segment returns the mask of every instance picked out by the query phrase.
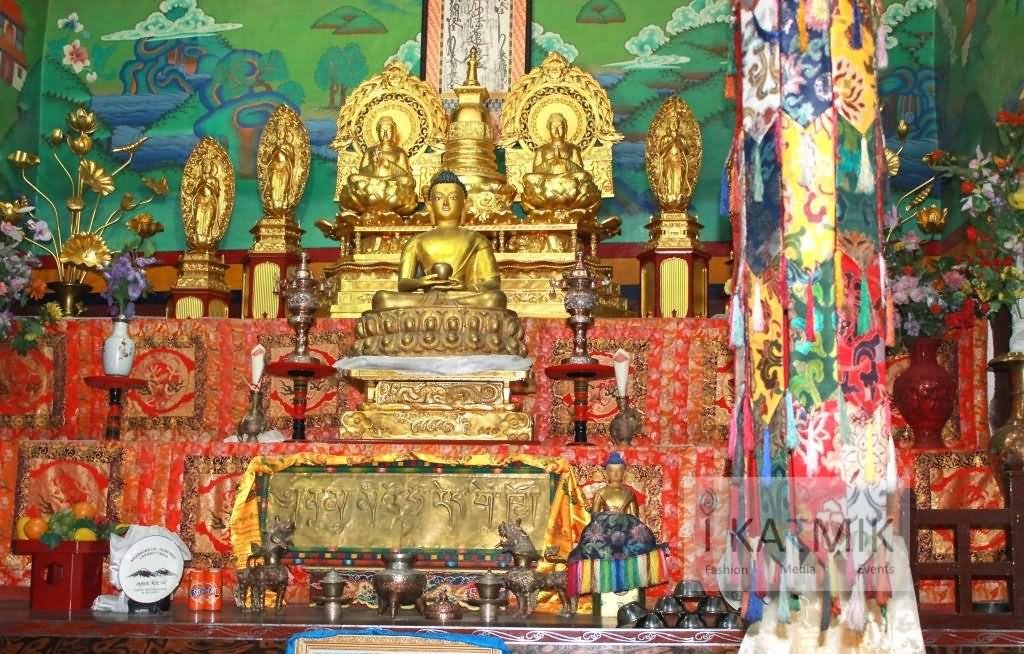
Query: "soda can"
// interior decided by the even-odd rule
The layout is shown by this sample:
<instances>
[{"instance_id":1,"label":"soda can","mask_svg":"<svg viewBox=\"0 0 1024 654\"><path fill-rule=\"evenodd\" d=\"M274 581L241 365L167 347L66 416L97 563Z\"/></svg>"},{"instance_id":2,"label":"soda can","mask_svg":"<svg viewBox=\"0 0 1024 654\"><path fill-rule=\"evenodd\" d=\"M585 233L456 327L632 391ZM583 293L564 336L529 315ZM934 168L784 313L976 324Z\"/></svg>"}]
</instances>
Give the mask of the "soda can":
<instances>
[{"instance_id":1,"label":"soda can","mask_svg":"<svg viewBox=\"0 0 1024 654\"><path fill-rule=\"evenodd\" d=\"M189 610L196 611L200 611L207 610L207 595L210 589L210 571L206 569L191 569L189 575L188 598L187 604Z\"/></svg>"},{"instance_id":2,"label":"soda can","mask_svg":"<svg viewBox=\"0 0 1024 654\"><path fill-rule=\"evenodd\" d=\"M209 592L206 599L206 610L211 611L220 611L222 607L223 574L221 569L213 569L208 571L208 586Z\"/></svg>"}]
</instances>

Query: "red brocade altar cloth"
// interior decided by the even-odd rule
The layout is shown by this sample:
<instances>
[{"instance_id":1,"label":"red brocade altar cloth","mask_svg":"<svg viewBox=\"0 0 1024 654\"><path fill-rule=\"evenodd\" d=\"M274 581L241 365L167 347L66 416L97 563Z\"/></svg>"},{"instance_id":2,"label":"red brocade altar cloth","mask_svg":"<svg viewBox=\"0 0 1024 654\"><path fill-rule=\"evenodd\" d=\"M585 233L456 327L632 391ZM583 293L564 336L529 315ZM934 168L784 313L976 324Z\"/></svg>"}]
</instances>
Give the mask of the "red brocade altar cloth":
<instances>
[{"instance_id":1,"label":"red brocade altar cloth","mask_svg":"<svg viewBox=\"0 0 1024 654\"><path fill-rule=\"evenodd\" d=\"M609 452L608 424L616 412L611 379L590 386L592 448L566 448L573 422L571 382L549 380L541 371L571 353L571 333L563 320L524 319L528 350L535 360L532 379L514 400L535 417L535 445L366 443L325 442L335 438L341 412L362 402L362 391L337 378L311 383L307 411L307 443L223 444L248 405L249 350L261 342L273 361L290 350L292 334L284 320L190 320L136 319L129 327L138 349L132 375L147 380L147 388L125 392L121 442L103 442L108 398L85 385L83 378L101 373L100 352L111 327L108 319L63 320L36 351L21 357L0 345L0 585L28 585L29 558L12 555L10 544L15 518L29 505L54 510L81 499L95 502L107 516L122 522L162 525L182 535L201 564L225 565L230 552L228 526L236 484L252 456L314 451L341 455L371 452L434 452L449 457L514 451L561 457L571 462L582 485L592 478ZM732 363L725 320L659 319L600 319L590 332L592 351L605 364L620 346L633 356L630 395L644 418L643 433L625 454L644 498L645 520L672 549L669 565L672 579L695 573L704 563L693 529L695 477L720 476L725 470L726 427L733 402ZM959 381L957 409L945 432L951 450L972 451L987 446L985 382L986 342L983 326L951 335L939 357ZM311 335L311 349L328 363L345 354L352 342L355 320L319 320ZM269 379L268 412L272 427L289 434L292 405L289 380ZM933 505L950 496L949 482L966 472L952 469L928 473ZM909 487L920 451L900 450L901 473ZM288 594L300 602L309 586L299 577ZM945 547L942 534L936 534L935 550ZM979 506L996 501L988 494L982 494ZM972 485L989 484L972 476ZM893 376L902 364L894 360Z\"/></svg>"}]
</instances>

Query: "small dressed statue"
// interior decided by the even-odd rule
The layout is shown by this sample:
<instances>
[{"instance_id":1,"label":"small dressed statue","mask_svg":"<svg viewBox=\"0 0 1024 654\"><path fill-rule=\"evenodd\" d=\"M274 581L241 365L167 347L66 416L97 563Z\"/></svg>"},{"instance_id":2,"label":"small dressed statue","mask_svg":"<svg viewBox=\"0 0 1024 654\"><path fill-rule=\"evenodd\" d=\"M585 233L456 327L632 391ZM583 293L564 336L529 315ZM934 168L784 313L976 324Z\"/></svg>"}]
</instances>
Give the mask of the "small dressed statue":
<instances>
[{"instance_id":1,"label":"small dressed statue","mask_svg":"<svg viewBox=\"0 0 1024 654\"><path fill-rule=\"evenodd\" d=\"M546 125L550 140L536 149L531 173L525 174L522 202L526 211L567 209L595 210L601 199L601 194L591 175L584 167L582 154L578 146L567 139L567 121L561 113L554 112L549 116Z\"/></svg>"},{"instance_id":2,"label":"small dressed statue","mask_svg":"<svg viewBox=\"0 0 1024 654\"><path fill-rule=\"evenodd\" d=\"M484 235L461 226L467 194L466 188L457 175L450 171L441 171L433 179L428 192L428 207L436 227L410 239L402 250L399 267L398 291L377 291L372 300L372 311L409 307L448 305L497 309L505 309L508 300L500 288L500 274L491 243Z\"/></svg>"},{"instance_id":3,"label":"small dressed statue","mask_svg":"<svg viewBox=\"0 0 1024 654\"><path fill-rule=\"evenodd\" d=\"M391 212L401 215L408 215L417 208L416 182L408 156L399 144L397 126L393 118L384 115L376 124L377 144L368 146L364 152L357 172L349 176L348 183L342 190L339 201L344 208L358 213L379 212Z\"/></svg>"},{"instance_id":4,"label":"small dressed statue","mask_svg":"<svg viewBox=\"0 0 1024 654\"><path fill-rule=\"evenodd\" d=\"M639 519L639 503L635 493L625 482L626 464L620 453L615 452L610 455L605 465L606 485L599 490L593 499L590 522L583 531L579 542L568 557L568 594L573 597L584 594L613 592L619 593L667 582L667 544L658 543L653 531Z\"/></svg>"}]
</instances>

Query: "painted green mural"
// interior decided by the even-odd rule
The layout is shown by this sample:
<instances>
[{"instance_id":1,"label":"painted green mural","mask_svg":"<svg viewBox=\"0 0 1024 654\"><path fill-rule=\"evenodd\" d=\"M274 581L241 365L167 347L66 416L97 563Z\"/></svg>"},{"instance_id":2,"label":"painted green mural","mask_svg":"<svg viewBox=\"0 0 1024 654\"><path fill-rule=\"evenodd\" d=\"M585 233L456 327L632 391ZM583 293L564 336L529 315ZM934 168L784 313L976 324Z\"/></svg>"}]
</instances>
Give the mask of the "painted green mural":
<instances>
[{"instance_id":1,"label":"painted green mural","mask_svg":"<svg viewBox=\"0 0 1024 654\"><path fill-rule=\"evenodd\" d=\"M331 245L311 226L316 219L333 215L334 153L329 150L337 110L354 87L394 56L418 71L423 4L415 0L306 0L286 6L277 0L0 0L0 8L17 7L24 25L28 72L20 95L0 84L0 91L17 100L0 108L0 144L4 152L17 148L40 151L45 158L36 175L47 188L60 183L62 173L37 139L50 127L61 125L68 110L79 103L94 109L105 126L98 138L115 146L150 136L120 181L119 191L141 192L141 177L165 176L176 189L183 161L200 136L212 135L227 145L239 177L237 207L222 248L245 249L251 242L250 228L260 215L253 160L263 123L280 102L296 107L309 129L315 157L309 186L298 212L307 248ZM733 102L724 96L731 52L730 0L561 0L532 3L532 62L555 49L595 75L609 93L624 142L615 147L617 198L606 202L602 213L623 218L622 243L646 240L645 224L655 209L644 172L642 144L653 114L668 95L679 94L691 105L703 128L705 158L693 207L703 223L705 241L728 240L729 224L719 213L720 179L734 124ZM1012 58L998 56L1022 26L1016 0L938 0L887 0L884 11L891 66L880 79L886 126L892 140L897 119L906 118L912 127L904 146L904 170L896 186L908 186L928 173L918 161L939 143L940 128L969 141L978 127L956 119L954 111L975 112L980 105L989 116L1021 88L1012 78ZM156 239L161 250L181 250L183 245L176 195L152 210L168 229ZM0 193L22 192L8 167L0 167ZM964 61L944 60L943 38L968 56ZM953 73L944 91L936 91L937 70ZM992 76L1001 81L992 87L980 82ZM950 105L938 111L937 97Z\"/></svg>"},{"instance_id":2,"label":"painted green mural","mask_svg":"<svg viewBox=\"0 0 1024 654\"><path fill-rule=\"evenodd\" d=\"M255 174L255 153L262 127L275 107L287 102L300 112L311 134L315 160L308 189L298 213L302 224L308 227L319 217L333 216L334 154L327 146L333 138L338 108L352 88L394 56L418 70L421 3L415 0L308 0L288 6L273 0L50 0L41 60L34 74L41 79L39 108L41 131L63 124L65 113L82 103L96 112L103 125L98 139L115 147L148 135L149 140L137 153L132 168L119 177L118 191L141 193L141 178L166 176L173 190L178 188L182 164L201 136L214 136L228 148L238 176L238 199L229 231L221 245L226 249L248 247L252 238L247 229L261 216ZM159 250L179 250L184 247L176 196L152 207L152 212L167 228L156 240ZM62 174L40 143L28 148L45 155L37 173L41 184L58 189ZM327 245L318 233L307 234L307 245ZM5 165L6 186L21 189ZM13 131L3 140L5 151L12 149ZM26 92L22 100L32 105L35 96ZM105 164L114 168L118 162L111 159Z\"/></svg>"},{"instance_id":3,"label":"painted green mural","mask_svg":"<svg viewBox=\"0 0 1024 654\"><path fill-rule=\"evenodd\" d=\"M38 136L38 104L36 100L40 93L38 64L42 51L47 6L45 2L27 2L23 0L0 0L0 136L10 149L35 149ZM4 178L0 176L0 194L8 197L11 193L11 188L5 184Z\"/></svg>"}]
</instances>

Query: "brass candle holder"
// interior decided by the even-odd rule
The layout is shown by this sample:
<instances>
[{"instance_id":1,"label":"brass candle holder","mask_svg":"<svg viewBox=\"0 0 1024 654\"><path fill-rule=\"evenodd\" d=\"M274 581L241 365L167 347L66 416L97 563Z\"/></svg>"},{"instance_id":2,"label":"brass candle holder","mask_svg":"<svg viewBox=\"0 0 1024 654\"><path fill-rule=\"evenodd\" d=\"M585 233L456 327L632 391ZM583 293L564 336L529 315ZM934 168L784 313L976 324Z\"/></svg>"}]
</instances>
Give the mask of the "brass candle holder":
<instances>
[{"instance_id":1,"label":"brass candle holder","mask_svg":"<svg viewBox=\"0 0 1024 654\"><path fill-rule=\"evenodd\" d=\"M569 322L574 334L573 339L573 350L571 356L562 361L567 364L594 364L598 361L589 355L589 345L587 333L593 322L592 312L598 302L599 291L612 283L609 277L594 274L585 264L585 252L578 249L573 267L563 273L561 280L552 280L552 295L559 289L564 292L564 306L569 315Z\"/></svg>"}]
</instances>

